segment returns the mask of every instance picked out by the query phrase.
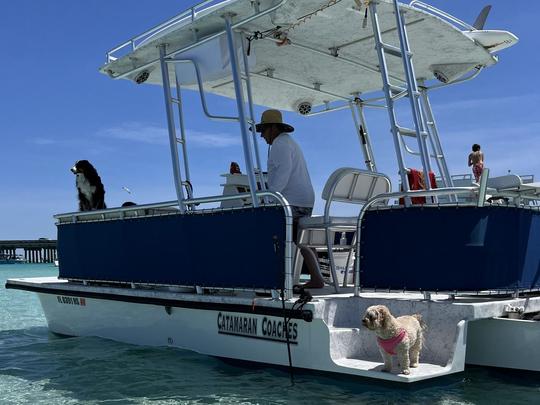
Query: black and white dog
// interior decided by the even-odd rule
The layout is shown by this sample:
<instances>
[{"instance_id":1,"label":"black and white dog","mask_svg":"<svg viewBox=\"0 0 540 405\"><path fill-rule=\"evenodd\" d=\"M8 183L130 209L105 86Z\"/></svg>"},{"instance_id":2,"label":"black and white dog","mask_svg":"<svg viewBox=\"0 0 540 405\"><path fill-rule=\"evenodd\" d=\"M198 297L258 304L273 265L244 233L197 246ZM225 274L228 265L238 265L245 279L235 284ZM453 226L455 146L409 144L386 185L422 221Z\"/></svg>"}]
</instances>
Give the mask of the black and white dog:
<instances>
[{"instance_id":1,"label":"black and white dog","mask_svg":"<svg viewBox=\"0 0 540 405\"><path fill-rule=\"evenodd\" d=\"M80 211L88 211L102 209L106 208L104 197L105 191L101 179L96 170L91 163L86 160L78 160L70 170L76 175L76 186L78 191L79 205Z\"/></svg>"}]
</instances>

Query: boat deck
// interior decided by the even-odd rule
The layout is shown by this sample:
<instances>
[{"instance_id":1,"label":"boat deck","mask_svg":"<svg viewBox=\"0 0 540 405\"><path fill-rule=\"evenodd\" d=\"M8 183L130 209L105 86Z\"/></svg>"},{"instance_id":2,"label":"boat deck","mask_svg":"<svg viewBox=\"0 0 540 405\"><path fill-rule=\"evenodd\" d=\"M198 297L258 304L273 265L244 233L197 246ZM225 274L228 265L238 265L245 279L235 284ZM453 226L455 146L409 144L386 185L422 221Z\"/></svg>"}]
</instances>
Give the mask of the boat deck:
<instances>
[{"instance_id":1,"label":"boat deck","mask_svg":"<svg viewBox=\"0 0 540 405\"><path fill-rule=\"evenodd\" d=\"M268 293L256 293L251 291L233 290L204 289L204 293L196 293L196 288L175 286L162 286L134 283L132 285L107 283L102 284L75 282L53 276L49 277L21 278L10 278L7 283L12 289L16 286L48 289L52 290L59 289L76 292L90 292L115 294L125 296L155 297L172 299L182 301L214 301L232 303L251 303L255 300L262 305L269 306L281 306L281 301L274 298ZM530 296L515 298L507 294L501 294L496 291L490 291L466 294L442 293L430 293L427 300L422 292L407 291L401 292L369 289L361 291L359 299L371 300L429 302L433 304L466 307L474 309L473 313L475 318L499 317L504 315L504 307L508 305L517 306L525 306L525 312L535 312L540 311L540 292L531 292ZM354 299L353 292L353 287L342 287L339 293L334 293L334 286L328 285L322 288L312 289L306 289L313 297L312 303L335 300ZM288 303L294 303L300 295L296 294Z\"/></svg>"}]
</instances>

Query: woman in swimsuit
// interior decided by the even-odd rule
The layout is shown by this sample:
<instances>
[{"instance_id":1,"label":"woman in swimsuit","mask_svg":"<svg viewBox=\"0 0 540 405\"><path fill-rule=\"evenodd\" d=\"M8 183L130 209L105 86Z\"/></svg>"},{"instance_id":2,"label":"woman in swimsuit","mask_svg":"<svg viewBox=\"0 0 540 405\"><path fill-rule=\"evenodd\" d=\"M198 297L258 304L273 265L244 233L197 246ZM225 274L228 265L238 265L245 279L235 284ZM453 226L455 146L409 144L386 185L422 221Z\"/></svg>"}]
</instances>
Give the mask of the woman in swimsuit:
<instances>
[{"instance_id":1,"label":"woman in swimsuit","mask_svg":"<svg viewBox=\"0 0 540 405\"><path fill-rule=\"evenodd\" d=\"M468 166L471 167L472 165L472 169L475 180L478 183L483 171L484 165L484 156L482 151L481 153L481 146L475 143L472 147L472 153L469 154L468 161Z\"/></svg>"}]
</instances>

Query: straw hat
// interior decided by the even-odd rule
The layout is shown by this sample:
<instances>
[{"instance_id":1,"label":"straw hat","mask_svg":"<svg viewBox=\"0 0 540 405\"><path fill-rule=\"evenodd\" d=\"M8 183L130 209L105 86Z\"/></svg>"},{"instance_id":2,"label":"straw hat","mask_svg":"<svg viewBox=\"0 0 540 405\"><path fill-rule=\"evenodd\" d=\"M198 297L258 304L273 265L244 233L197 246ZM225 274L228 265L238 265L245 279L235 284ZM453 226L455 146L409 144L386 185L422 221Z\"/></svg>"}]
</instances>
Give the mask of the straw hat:
<instances>
[{"instance_id":1,"label":"straw hat","mask_svg":"<svg viewBox=\"0 0 540 405\"><path fill-rule=\"evenodd\" d=\"M279 110L271 109L264 111L261 117L261 122L255 125L255 129L256 127L256 132L262 132L262 126L269 124L275 124L281 126L283 132L293 132L294 128L290 125L283 122L282 115Z\"/></svg>"}]
</instances>

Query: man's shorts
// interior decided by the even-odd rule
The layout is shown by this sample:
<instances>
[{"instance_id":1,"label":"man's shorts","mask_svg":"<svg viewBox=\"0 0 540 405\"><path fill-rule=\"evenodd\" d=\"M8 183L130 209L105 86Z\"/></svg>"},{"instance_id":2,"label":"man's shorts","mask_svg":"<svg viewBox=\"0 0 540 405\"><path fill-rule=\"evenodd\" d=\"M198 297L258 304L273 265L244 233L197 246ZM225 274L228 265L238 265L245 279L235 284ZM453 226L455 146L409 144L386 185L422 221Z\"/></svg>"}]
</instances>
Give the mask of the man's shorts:
<instances>
[{"instance_id":1,"label":"man's shorts","mask_svg":"<svg viewBox=\"0 0 540 405\"><path fill-rule=\"evenodd\" d=\"M301 218L307 216L311 216L313 209L312 207L305 207L291 206L291 209L293 217L293 240L296 244L296 242L298 238L298 223L300 219Z\"/></svg>"}]
</instances>

